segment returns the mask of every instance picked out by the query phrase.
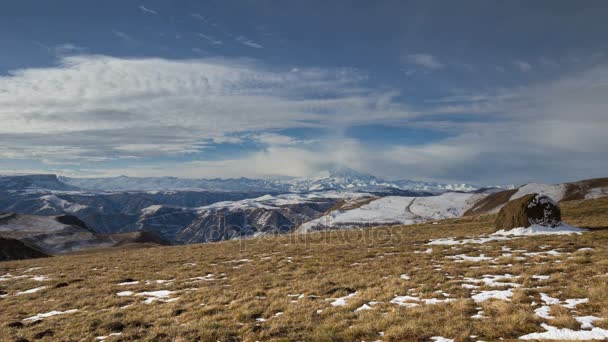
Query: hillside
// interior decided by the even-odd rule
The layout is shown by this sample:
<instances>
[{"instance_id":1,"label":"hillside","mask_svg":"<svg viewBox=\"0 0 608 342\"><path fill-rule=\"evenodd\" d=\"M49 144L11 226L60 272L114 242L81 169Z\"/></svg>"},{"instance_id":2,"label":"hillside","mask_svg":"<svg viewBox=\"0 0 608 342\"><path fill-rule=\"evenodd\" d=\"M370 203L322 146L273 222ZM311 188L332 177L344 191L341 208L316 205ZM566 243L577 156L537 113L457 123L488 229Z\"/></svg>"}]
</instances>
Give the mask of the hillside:
<instances>
[{"instance_id":1,"label":"hillside","mask_svg":"<svg viewBox=\"0 0 608 342\"><path fill-rule=\"evenodd\" d=\"M565 202L575 200L599 198L608 196L608 178L599 178L568 183L554 184L540 184L536 183L526 184L516 188L507 190L493 189L485 189L469 192L449 192L434 196L423 197L415 196L387 196L370 201L360 206L349 208L337 208L329 211L319 218L306 222L299 227L298 231L310 231L330 229L365 227L381 225L411 224L435 220L496 213L509 201L533 193L537 193L548 196L558 202Z\"/></svg>"},{"instance_id":2,"label":"hillside","mask_svg":"<svg viewBox=\"0 0 608 342\"><path fill-rule=\"evenodd\" d=\"M0 261L16 260L38 258L42 257L46 257L47 255L32 247L27 245L21 241L14 239L9 239L0 237Z\"/></svg>"},{"instance_id":3,"label":"hillside","mask_svg":"<svg viewBox=\"0 0 608 342\"><path fill-rule=\"evenodd\" d=\"M217 243L59 256L48 258L0 263L1 320L0 335L10 340L19 338L68 341L104 337L110 340L191 341L274 341L297 340L324 341L427 341L441 337L458 341L564 337L569 336L583 340L593 338L608 339L608 230L597 229L579 234L564 235L514 236L492 235L494 214L442 220L429 223L360 230L343 230L305 234L292 234ZM608 227L608 198L562 202L562 213L566 223L590 227Z\"/></svg>"},{"instance_id":4,"label":"hillside","mask_svg":"<svg viewBox=\"0 0 608 342\"><path fill-rule=\"evenodd\" d=\"M25 243L45 253L50 254L70 252L91 248L98 248L111 246L113 242L98 235L87 227L85 223L73 216L64 215L56 216L40 216L9 213L0 214L0 237L16 239Z\"/></svg>"}]
</instances>

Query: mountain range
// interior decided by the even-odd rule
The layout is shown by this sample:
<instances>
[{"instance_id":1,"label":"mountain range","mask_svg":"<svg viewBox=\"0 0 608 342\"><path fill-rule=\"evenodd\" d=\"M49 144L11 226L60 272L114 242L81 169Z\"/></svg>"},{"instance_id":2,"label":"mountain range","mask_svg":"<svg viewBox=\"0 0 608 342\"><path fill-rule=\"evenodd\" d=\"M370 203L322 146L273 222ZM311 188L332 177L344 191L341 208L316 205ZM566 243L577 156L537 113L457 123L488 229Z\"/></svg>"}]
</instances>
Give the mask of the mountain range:
<instances>
[{"instance_id":1,"label":"mountain range","mask_svg":"<svg viewBox=\"0 0 608 342\"><path fill-rule=\"evenodd\" d=\"M155 178L135 178L125 177L89 179L66 178L49 175L0 176L0 213L4 212L0 227L0 238L16 239L46 254L53 254L92 248L104 248L116 246L121 239L136 239L156 244L189 244L273 234L384 225L407 224L495 212L511 199L530 193L542 193L558 201L608 196L608 178L552 185L540 184L528 184L512 189L489 188L479 189L465 184L460 186L407 181L387 183L373 176L356 173L350 170L332 170L318 176L305 179L266 181L246 179L216 180L185 180L167 177ZM214 182L218 187L205 189L203 182ZM294 191L279 191L278 183ZM235 187L237 183L250 184L243 188ZM399 184L410 184L408 188Z\"/></svg>"},{"instance_id":2,"label":"mountain range","mask_svg":"<svg viewBox=\"0 0 608 342\"><path fill-rule=\"evenodd\" d=\"M319 191L340 190L378 192L396 190L422 191L432 193L439 193L447 191L470 191L480 188L470 184L452 184L406 180L389 181L368 174L364 174L348 168L336 167L305 178L281 179L254 179L246 178L224 179L186 179L171 177L130 177L124 176L105 178L79 178L59 177L58 180L67 185L89 190L114 191L142 191L165 190L194 190L217 191L245 191L266 192L298 193Z\"/></svg>"}]
</instances>

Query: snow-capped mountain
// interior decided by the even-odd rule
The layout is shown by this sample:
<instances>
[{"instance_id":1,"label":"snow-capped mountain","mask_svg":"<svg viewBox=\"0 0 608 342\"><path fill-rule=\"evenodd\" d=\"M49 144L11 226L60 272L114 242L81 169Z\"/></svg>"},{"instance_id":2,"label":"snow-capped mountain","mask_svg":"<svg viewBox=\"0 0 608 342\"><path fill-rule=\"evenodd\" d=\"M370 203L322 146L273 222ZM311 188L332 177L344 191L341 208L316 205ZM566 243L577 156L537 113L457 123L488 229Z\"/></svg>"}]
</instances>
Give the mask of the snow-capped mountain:
<instances>
[{"instance_id":1,"label":"snow-capped mountain","mask_svg":"<svg viewBox=\"0 0 608 342\"><path fill-rule=\"evenodd\" d=\"M163 190L190 190L223 191L289 192L301 193L322 191L339 190L373 192L382 192L392 189L411 191L417 191L433 193L442 193L448 191L471 191L480 188L470 184L448 184L432 182L424 182L408 180L389 181L371 175L358 172L349 168L335 167L317 174L310 177L290 179L253 179L247 178L225 179L184 179L172 177L130 177L124 176L105 178L76 178L60 177L59 179L66 184L83 189L107 191L140 191Z\"/></svg>"},{"instance_id":2,"label":"snow-capped mountain","mask_svg":"<svg viewBox=\"0 0 608 342\"><path fill-rule=\"evenodd\" d=\"M551 185L532 183L510 190L482 189L468 192L444 190L459 190L470 189L466 184L462 186L406 181L387 181L347 169L333 169L313 177L288 180L265 180L263 184L283 191L208 191L199 189L189 190L119 190L125 183L114 183L114 190L89 190L66 184L53 175L15 176L0 177L0 212L46 216L74 215L96 234L108 234L137 232L150 233L174 244L206 242L268 234L278 234L293 231L298 228L302 232L330 229L411 223L495 212L510 200L531 193L544 194L559 202L608 196L608 178ZM174 178L128 178L128 187L157 185L178 184L190 186L198 180L182 180ZM228 181L235 190L240 182L255 184L256 180L211 180L216 186ZM31 219L23 226L42 227L44 222ZM114 179L101 179L97 186L112 183ZM400 190L396 187L406 187L428 191ZM429 196L430 189L440 194Z\"/></svg>"}]
</instances>

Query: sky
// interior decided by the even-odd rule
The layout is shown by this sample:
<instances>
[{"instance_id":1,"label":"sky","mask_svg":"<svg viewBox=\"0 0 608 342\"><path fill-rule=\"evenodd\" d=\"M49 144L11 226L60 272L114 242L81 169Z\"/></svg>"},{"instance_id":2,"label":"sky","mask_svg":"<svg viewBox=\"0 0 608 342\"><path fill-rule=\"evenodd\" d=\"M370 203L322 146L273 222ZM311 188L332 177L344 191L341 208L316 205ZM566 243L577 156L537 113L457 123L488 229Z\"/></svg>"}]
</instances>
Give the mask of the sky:
<instances>
[{"instance_id":1,"label":"sky","mask_svg":"<svg viewBox=\"0 0 608 342\"><path fill-rule=\"evenodd\" d=\"M222 177L304 177L331 167L343 166L385 178L482 184L552 183L608 176L608 1L462 1L457 4L443 1L270 1L177 1L156 0L58 1L6 0L0 6L0 173L53 173L79 177L130 176Z\"/></svg>"}]
</instances>

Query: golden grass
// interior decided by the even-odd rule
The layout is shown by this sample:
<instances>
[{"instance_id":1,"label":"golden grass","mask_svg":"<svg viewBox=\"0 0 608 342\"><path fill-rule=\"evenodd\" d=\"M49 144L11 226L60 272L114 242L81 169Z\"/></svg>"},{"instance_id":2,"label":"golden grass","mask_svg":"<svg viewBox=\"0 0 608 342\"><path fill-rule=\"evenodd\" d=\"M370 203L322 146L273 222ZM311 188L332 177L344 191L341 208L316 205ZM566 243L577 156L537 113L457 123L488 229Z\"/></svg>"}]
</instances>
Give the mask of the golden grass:
<instances>
[{"instance_id":1,"label":"golden grass","mask_svg":"<svg viewBox=\"0 0 608 342\"><path fill-rule=\"evenodd\" d=\"M476 236L493 232L493 214L418 225L292 235L208 244L111 251L0 263L0 275L27 276L0 281L0 289L9 295L0 300L0 338L6 340L81 341L120 332L120 336L108 340L141 341L418 341L440 336L468 342L472 334L483 340L514 339L527 333L543 331L539 323L546 322L535 314L532 302L540 303L540 292L561 299L587 297L590 302L576 306L576 312L554 304L551 312L556 318L546 323L559 327L575 329L581 328L572 316L594 315L603 318L594 325L608 329L608 230L598 230L580 235L532 237L490 242L482 245L428 246L427 241L434 238ZM483 275L509 273L520 278L500 281L520 283L510 301L494 300L478 303L471 299L471 290L462 286L464 277L480 279ZM573 224L598 227L608 226L608 199L567 202L561 205L565 220ZM141 296L116 296L120 291L142 291L171 290L178 301L144 304ZM394 296L413 295L422 298L446 299L438 290L456 301L408 308L390 303ZM33 324L22 320L35 314L78 309L76 313L54 316ZM486 255L494 259L477 262L457 262L447 257L460 254L472 256ZM344 306L333 307L331 298L342 297L357 292ZM540 252L557 250L562 254L525 256L523 251ZM15 295L19 291L46 286L34 294ZM215 280L194 282L190 278L206 276L210 272ZM354 312L358 307L373 301L372 310ZM138 285L117 286L117 282L140 280ZM52 280L34 281L31 275L46 275ZM533 275L551 275L549 280L536 280ZM482 309L485 319L470 318ZM476 284L483 290L503 289ZM156 283L155 280L173 280L169 283ZM400 279L401 274L409 275L410 279ZM591 251L577 251L588 246Z\"/></svg>"}]
</instances>

